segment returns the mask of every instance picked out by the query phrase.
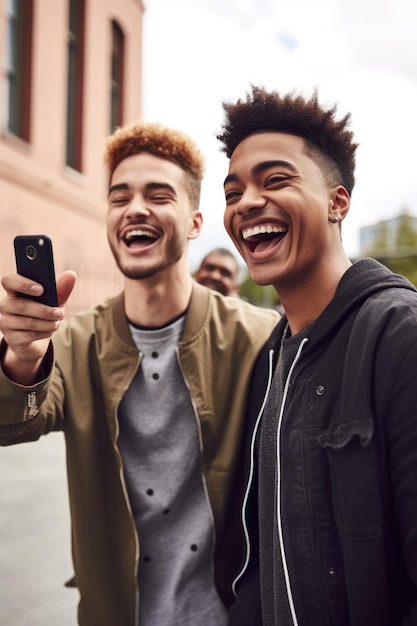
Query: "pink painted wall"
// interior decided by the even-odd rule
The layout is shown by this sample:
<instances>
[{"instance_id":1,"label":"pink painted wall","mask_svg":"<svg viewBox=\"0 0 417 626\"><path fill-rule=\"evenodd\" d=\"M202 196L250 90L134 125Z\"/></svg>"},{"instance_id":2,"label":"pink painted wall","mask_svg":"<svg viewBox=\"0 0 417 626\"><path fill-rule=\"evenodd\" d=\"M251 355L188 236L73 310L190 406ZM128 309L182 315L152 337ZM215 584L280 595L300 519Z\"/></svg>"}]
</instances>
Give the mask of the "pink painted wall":
<instances>
[{"instance_id":1,"label":"pink painted wall","mask_svg":"<svg viewBox=\"0 0 417 626\"><path fill-rule=\"evenodd\" d=\"M125 40L124 124L141 117L142 59L142 27L143 5L139 0L86 0L84 93L83 172L79 173L67 167L65 161L68 2L64 0L35 0L34 5L31 134L31 143L24 142L4 131L4 119L5 29L4 0L0 0L0 224L0 275L15 268L12 241L16 234L48 234L53 240L57 273L69 268L77 270L78 280L68 310L73 313L121 290L121 280L107 243L105 226L107 177L103 162L105 140L109 133L110 99L111 21L116 20L124 32Z\"/></svg>"}]
</instances>

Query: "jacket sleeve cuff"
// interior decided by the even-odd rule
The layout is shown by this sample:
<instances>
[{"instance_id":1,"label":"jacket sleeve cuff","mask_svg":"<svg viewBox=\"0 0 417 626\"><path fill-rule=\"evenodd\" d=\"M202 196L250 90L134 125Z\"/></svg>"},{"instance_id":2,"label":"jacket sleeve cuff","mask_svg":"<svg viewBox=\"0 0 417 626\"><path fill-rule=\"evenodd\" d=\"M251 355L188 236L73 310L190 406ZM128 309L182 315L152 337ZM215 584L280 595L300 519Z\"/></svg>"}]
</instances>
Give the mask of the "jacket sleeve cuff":
<instances>
[{"instance_id":1,"label":"jacket sleeve cuff","mask_svg":"<svg viewBox=\"0 0 417 626\"><path fill-rule=\"evenodd\" d=\"M36 382L29 386L21 385L10 380L0 367L0 425L8 425L32 419L39 413L39 407L43 400L46 394L54 363L54 354L51 342L41 366ZM3 338L0 345L0 355L1 357L8 346Z\"/></svg>"}]
</instances>

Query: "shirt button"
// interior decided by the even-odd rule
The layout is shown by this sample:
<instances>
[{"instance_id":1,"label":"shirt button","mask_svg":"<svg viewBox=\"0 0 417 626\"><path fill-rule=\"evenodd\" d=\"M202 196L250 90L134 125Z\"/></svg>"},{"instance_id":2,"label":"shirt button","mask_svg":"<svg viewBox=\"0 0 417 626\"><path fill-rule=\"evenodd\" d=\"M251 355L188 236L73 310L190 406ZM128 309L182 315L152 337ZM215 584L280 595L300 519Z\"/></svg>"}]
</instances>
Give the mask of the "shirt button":
<instances>
[{"instance_id":1,"label":"shirt button","mask_svg":"<svg viewBox=\"0 0 417 626\"><path fill-rule=\"evenodd\" d=\"M316 389L316 394L320 396L324 394L325 392L325 387L321 385L319 385Z\"/></svg>"},{"instance_id":2,"label":"shirt button","mask_svg":"<svg viewBox=\"0 0 417 626\"><path fill-rule=\"evenodd\" d=\"M158 373L154 373L152 376L152 377L154 380L158 380L159 378L160 377Z\"/></svg>"},{"instance_id":3,"label":"shirt button","mask_svg":"<svg viewBox=\"0 0 417 626\"><path fill-rule=\"evenodd\" d=\"M159 354L157 351L153 351L151 355L153 359L154 357L155 359L158 358Z\"/></svg>"},{"instance_id":4,"label":"shirt button","mask_svg":"<svg viewBox=\"0 0 417 626\"><path fill-rule=\"evenodd\" d=\"M190 547L191 551L196 552L198 550L198 546L196 544L192 544Z\"/></svg>"},{"instance_id":5,"label":"shirt button","mask_svg":"<svg viewBox=\"0 0 417 626\"><path fill-rule=\"evenodd\" d=\"M330 578L334 578L336 575L336 571L333 567L329 567L331 568L328 568L328 575Z\"/></svg>"}]
</instances>

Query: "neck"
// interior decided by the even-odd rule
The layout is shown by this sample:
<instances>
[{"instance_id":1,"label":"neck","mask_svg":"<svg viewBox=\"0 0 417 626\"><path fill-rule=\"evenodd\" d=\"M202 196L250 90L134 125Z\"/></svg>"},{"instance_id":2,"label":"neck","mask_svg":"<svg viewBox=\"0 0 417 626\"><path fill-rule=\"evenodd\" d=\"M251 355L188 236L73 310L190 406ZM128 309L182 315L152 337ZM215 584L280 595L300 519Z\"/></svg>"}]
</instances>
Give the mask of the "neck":
<instances>
[{"instance_id":1,"label":"neck","mask_svg":"<svg viewBox=\"0 0 417 626\"><path fill-rule=\"evenodd\" d=\"M140 280L125 279L124 295L125 299L125 312L128 319L138 326L153 328L161 327L180 315L187 309L191 295L192 285L192 280L189 272L168 271L164 270L158 274L149 278Z\"/></svg>"},{"instance_id":2,"label":"neck","mask_svg":"<svg viewBox=\"0 0 417 626\"><path fill-rule=\"evenodd\" d=\"M312 276L299 282L293 282L289 285L275 285L276 289L285 312L292 335L295 335L309 324L316 320L333 298L343 275L351 265L351 262L347 256L342 256L337 262L332 265L327 265L322 271L318 271ZM327 258L326 264L331 264Z\"/></svg>"}]
</instances>

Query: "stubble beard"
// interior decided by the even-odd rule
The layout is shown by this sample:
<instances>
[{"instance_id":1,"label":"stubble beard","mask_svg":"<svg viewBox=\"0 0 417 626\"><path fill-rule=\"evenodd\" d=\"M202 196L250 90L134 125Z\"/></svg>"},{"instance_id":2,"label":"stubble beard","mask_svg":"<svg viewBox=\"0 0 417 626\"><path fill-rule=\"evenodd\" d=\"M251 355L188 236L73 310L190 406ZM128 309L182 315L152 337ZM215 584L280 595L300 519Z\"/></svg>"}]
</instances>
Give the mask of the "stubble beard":
<instances>
[{"instance_id":1,"label":"stubble beard","mask_svg":"<svg viewBox=\"0 0 417 626\"><path fill-rule=\"evenodd\" d=\"M123 262L117 250L113 246L111 242L109 242L110 247L117 265L121 273L127 278L134 280L143 280L151 277L171 266L178 262L184 253L184 244L178 241L174 241L169 245L164 257L150 266L142 267L136 264L134 266L130 266Z\"/></svg>"}]
</instances>

